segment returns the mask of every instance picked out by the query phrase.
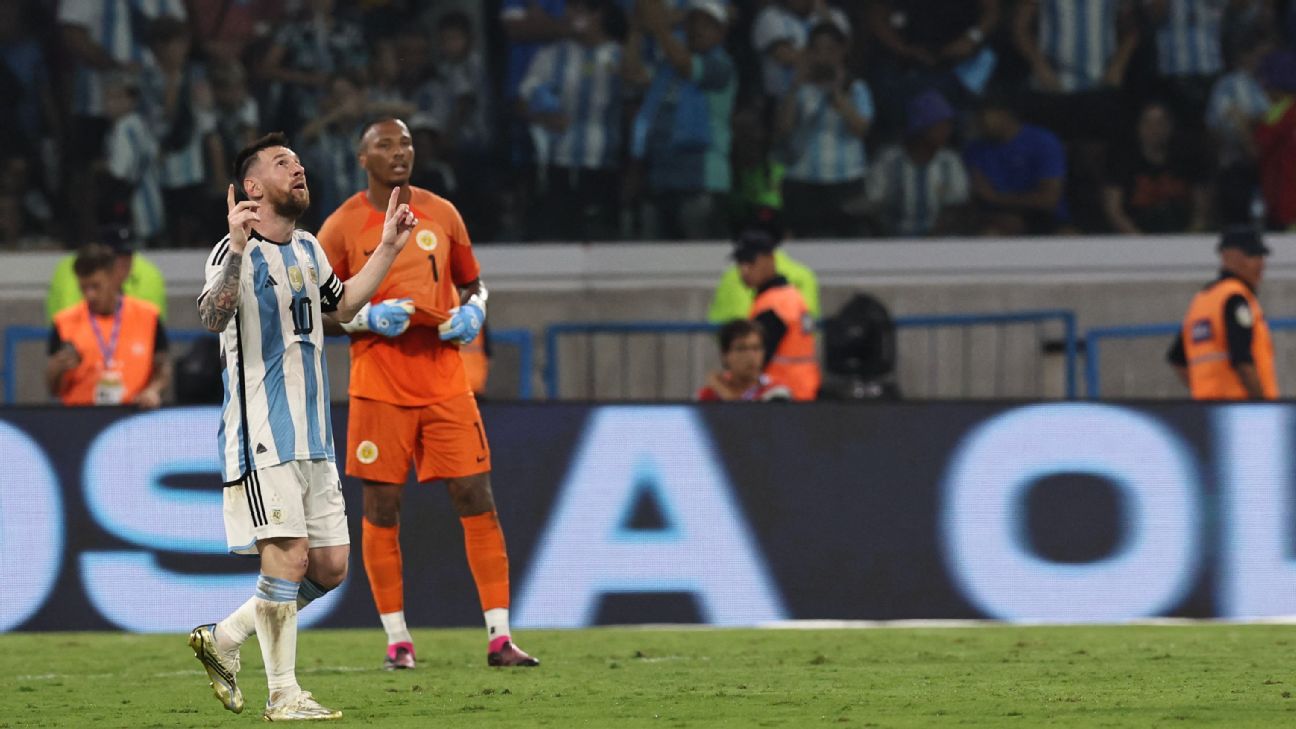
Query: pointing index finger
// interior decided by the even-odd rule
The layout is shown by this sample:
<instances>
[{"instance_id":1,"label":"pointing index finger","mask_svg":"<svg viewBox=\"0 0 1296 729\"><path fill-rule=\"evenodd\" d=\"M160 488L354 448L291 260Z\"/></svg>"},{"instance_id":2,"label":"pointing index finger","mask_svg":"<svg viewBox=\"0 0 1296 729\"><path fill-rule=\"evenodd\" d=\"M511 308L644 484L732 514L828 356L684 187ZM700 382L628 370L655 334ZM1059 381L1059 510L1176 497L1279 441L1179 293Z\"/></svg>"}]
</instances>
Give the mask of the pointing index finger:
<instances>
[{"instance_id":1,"label":"pointing index finger","mask_svg":"<svg viewBox=\"0 0 1296 729\"><path fill-rule=\"evenodd\" d=\"M235 205L235 189L232 183L228 186L227 195L227 204L229 212L233 212Z\"/></svg>"},{"instance_id":2,"label":"pointing index finger","mask_svg":"<svg viewBox=\"0 0 1296 729\"><path fill-rule=\"evenodd\" d=\"M386 215L389 219L393 217L398 207L398 200L400 193L400 187L394 187L389 198Z\"/></svg>"}]
</instances>

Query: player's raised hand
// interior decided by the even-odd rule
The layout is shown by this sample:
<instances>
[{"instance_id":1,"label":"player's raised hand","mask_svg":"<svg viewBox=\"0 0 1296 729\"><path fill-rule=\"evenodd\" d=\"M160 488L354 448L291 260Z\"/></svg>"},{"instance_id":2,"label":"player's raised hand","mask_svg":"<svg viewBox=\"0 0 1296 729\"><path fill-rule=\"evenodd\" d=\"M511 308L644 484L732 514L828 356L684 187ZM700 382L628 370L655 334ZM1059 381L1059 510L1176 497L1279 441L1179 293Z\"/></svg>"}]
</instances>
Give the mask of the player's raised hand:
<instances>
[{"instance_id":1,"label":"player's raised hand","mask_svg":"<svg viewBox=\"0 0 1296 729\"><path fill-rule=\"evenodd\" d=\"M236 203L234 185L230 184L227 191L228 221L229 227L230 249L236 253L242 253L246 246L253 223L260 222L259 209L259 203L255 201L245 201Z\"/></svg>"},{"instance_id":2,"label":"player's raised hand","mask_svg":"<svg viewBox=\"0 0 1296 729\"><path fill-rule=\"evenodd\" d=\"M403 249L418 221L409 207L408 202L400 202L404 186L398 186L392 189L385 217L380 245L386 245L393 246L397 252Z\"/></svg>"}]
</instances>

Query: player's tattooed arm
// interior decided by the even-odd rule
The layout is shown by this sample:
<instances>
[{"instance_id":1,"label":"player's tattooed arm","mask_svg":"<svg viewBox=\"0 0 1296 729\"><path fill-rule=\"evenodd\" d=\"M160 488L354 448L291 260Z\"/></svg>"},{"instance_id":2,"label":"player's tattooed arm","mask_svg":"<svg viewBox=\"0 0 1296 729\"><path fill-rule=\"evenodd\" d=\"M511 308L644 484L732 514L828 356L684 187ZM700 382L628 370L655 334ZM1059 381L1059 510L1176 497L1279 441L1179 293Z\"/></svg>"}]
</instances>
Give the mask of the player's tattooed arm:
<instances>
[{"instance_id":1,"label":"player's tattooed arm","mask_svg":"<svg viewBox=\"0 0 1296 729\"><path fill-rule=\"evenodd\" d=\"M238 304L243 255L229 255L226 261L217 282L200 300L198 306L200 318L205 328L213 332L222 332L236 313Z\"/></svg>"}]
</instances>

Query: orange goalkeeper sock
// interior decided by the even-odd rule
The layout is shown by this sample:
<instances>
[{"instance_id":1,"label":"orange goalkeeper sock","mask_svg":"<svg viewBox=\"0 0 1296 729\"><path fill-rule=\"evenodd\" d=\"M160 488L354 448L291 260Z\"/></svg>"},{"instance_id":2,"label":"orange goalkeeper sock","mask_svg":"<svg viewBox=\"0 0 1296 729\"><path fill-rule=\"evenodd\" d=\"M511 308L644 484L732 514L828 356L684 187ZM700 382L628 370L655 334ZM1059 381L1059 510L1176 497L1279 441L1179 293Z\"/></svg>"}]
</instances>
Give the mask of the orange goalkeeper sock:
<instances>
[{"instance_id":1,"label":"orange goalkeeper sock","mask_svg":"<svg viewBox=\"0 0 1296 729\"><path fill-rule=\"evenodd\" d=\"M461 517L464 533L467 559L477 587L483 611L509 607L509 565L504 536L495 511L467 517Z\"/></svg>"},{"instance_id":2,"label":"orange goalkeeper sock","mask_svg":"<svg viewBox=\"0 0 1296 729\"><path fill-rule=\"evenodd\" d=\"M388 614L403 611L403 589L402 558L399 540L399 525L384 527L376 525L364 518L362 529L362 549L363 561L375 603L380 614Z\"/></svg>"}]
</instances>

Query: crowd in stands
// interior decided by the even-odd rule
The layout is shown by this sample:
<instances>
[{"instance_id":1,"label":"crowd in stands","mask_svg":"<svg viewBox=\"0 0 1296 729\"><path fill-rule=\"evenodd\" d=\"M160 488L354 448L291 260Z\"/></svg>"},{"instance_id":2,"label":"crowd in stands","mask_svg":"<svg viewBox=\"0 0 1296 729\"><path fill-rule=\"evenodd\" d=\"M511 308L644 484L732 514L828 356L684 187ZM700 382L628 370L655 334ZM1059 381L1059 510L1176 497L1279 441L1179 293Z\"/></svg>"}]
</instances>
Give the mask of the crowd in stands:
<instances>
[{"instance_id":1,"label":"crowd in stands","mask_svg":"<svg viewBox=\"0 0 1296 729\"><path fill-rule=\"evenodd\" d=\"M455 201L477 240L722 239L759 208L780 208L789 233L797 238L1094 233L1153 234L1196 231L1252 222L1283 230L1296 223L1296 6L1293 0L496 0L482 3L397 0L11 0L0 7L0 247L77 246L108 225L128 225L143 247L208 246L221 230L229 163L237 149L264 130L287 131L309 172L313 226L365 182L354 153L359 130L377 116L407 120L418 149L414 181Z\"/></svg>"}]
</instances>

